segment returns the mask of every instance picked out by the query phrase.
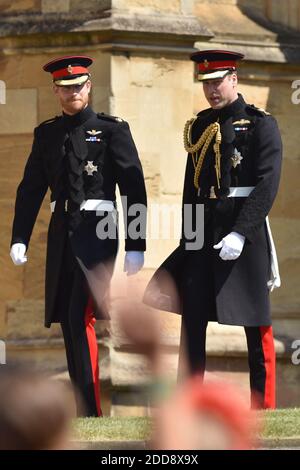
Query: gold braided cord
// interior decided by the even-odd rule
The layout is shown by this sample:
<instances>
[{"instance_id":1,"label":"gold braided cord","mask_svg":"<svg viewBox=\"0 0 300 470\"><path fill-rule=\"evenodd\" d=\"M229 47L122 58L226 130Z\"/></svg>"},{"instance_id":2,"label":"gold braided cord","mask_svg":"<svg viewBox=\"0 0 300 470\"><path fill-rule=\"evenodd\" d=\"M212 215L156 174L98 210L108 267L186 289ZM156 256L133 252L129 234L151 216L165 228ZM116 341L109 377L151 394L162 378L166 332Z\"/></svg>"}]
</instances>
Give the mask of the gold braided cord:
<instances>
[{"instance_id":1,"label":"gold braided cord","mask_svg":"<svg viewBox=\"0 0 300 470\"><path fill-rule=\"evenodd\" d=\"M209 146L214 136L214 132L211 132L207 137L206 141L204 143L198 160L195 168L194 179L194 185L198 190L199 188L199 178L204 159L207 152Z\"/></svg>"},{"instance_id":2,"label":"gold braided cord","mask_svg":"<svg viewBox=\"0 0 300 470\"><path fill-rule=\"evenodd\" d=\"M222 139L219 122L218 125L218 130L216 134L215 143L213 147L214 148L215 156L215 165L216 177L218 188L219 189L220 189L221 169L221 158L220 147Z\"/></svg>"},{"instance_id":3,"label":"gold braided cord","mask_svg":"<svg viewBox=\"0 0 300 470\"><path fill-rule=\"evenodd\" d=\"M221 167L220 169L221 161L221 157L220 148L222 137L221 138L220 124L217 122L210 124L204 131L198 140L195 144L191 144L191 132L192 126L195 120L196 119L192 118L185 124L184 131L184 147L187 152L191 154L195 171L194 176L194 186L199 190L199 178L204 159L207 152L209 145L215 136L215 142L213 147L215 154L215 167L217 183L220 189ZM197 153L201 150L200 155L197 161Z\"/></svg>"}]
</instances>

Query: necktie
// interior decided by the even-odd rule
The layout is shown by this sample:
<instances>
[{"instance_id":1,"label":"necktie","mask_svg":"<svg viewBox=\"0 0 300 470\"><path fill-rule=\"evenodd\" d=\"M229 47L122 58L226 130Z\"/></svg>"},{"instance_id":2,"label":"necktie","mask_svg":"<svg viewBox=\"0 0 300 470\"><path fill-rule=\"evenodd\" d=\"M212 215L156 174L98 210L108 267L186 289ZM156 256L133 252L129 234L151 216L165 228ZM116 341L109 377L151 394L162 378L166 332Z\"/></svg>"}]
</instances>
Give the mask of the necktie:
<instances>
[{"instance_id":1,"label":"necktie","mask_svg":"<svg viewBox=\"0 0 300 470\"><path fill-rule=\"evenodd\" d=\"M85 198L83 175L85 160L88 154L87 146L86 146L84 130L80 127L76 127L70 130L69 137L65 143L66 154L68 166L69 199L68 202L69 227L71 231L74 231L78 226L81 221L80 206Z\"/></svg>"}]
</instances>

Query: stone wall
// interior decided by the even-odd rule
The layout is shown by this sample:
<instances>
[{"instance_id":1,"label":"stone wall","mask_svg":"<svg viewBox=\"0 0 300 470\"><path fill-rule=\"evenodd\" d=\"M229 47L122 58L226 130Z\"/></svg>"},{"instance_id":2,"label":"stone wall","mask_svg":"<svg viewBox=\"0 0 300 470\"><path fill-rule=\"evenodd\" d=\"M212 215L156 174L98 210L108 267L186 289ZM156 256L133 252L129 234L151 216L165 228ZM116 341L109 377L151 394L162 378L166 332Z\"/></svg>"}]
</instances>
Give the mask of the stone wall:
<instances>
[{"instance_id":1,"label":"stone wall","mask_svg":"<svg viewBox=\"0 0 300 470\"><path fill-rule=\"evenodd\" d=\"M299 0L287 0L283 2L275 0L266 0L266 13L267 17L273 21L295 29L299 31L300 29L300 4Z\"/></svg>"},{"instance_id":2,"label":"stone wall","mask_svg":"<svg viewBox=\"0 0 300 470\"><path fill-rule=\"evenodd\" d=\"M71 11L78 11L92 9L106 9L111 7L111 0L86 0L83 2L80 0L14 0L13 2L8 0L1 0L0 8L0 12L6 14L12 14L16 12L32 14L35 13L42 13L46 14L51 13L67 13Z\"/></svg>"},{"instance_id":3,"label":"stone wall","mask_svg":"<svg viewBox=\"0 0 300 470\"><path fill-rule=\"evenodd\" d=\"M238 7L251 9L255 13L261 14L273 21L299 30L300 26L300 11L299 0L196 0L149 0L145 2L144 0L87 0L83 2L80 0L17 0L13 1L7 0L1 0L0 5L0 12L7 15L19 12L31 14L34 13L45 13L43 14L78 12L90 10L95 11L107 10L112 8L121 10L142 11L145 13L153 12L178 14L185 13L192 13L195 7L205 4L218 5L219 11L225 7Z\"/></svg>"}]
</instances>

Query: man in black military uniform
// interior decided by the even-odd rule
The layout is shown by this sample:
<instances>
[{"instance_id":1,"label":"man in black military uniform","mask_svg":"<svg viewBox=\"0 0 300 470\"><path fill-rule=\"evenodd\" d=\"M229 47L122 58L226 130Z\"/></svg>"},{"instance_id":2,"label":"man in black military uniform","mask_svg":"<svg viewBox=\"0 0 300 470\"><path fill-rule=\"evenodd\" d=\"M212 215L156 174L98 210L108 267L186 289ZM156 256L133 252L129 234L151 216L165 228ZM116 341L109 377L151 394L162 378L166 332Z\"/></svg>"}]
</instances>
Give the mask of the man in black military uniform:
<instances>
[{"instance_id":1,"label":"man in black military uniform","mask_svg":"<svg viewBox=\"0 0 300 470\"><path fill-rule=\"evenodd\" d=\"M95 318L107 318L107 294L118 246L115 188L118 184L126 211L125 215L126 252L124 269L129 276L142 269L145 246L145 224L141 223L140 231L134 234L129 228L135 217L127 212L133 204L138 204L142 213L146 206L146 195L142 167L127 123L120 119L102 113L97 115L88 104L91 85L89 67L93 60L85 56L67 56L52 61L44 66L44 70L53 74L54 89L62 108L62 115L41 124L35 129L32 151L26 165L23 178L17 191L11 248L11 256L15 264L20 265L27 261L26 253L37 215L48 188L51 190L51 218L48 235L46 270L46 295L45 326L49 328L52 322L61 322L71 380L84 398L86 416L101 416L98 369L98 350L94 326Z\"/></svg>"},{"instance_id":2,"label":"man in black military uniform","mask_svg":"<svg viewBox=\"0 0 300 470\"><path fill-rule=\"evenodd\" d=\"M275 408L275 356L270 314L269 291L280 285L276 255L267 217L278 189L281 168L282 148L280 134L275 119L263 110L247 104L237 90L237 61L242 59L243 55L227 51L199 51L191 57L196 63L198 79L202 81L205 96L211 107L199 113L197 117L187 122L184 132L185 149L188 153L183 194L183 228L180 246L169 257L156 272L146 291L145 302L158 308L182 313L188 363L192 373L203 372L205 368L205 344L207 323L211 320L224 324L244 326L247 340L252 404L265 408ZM204 204L204 242L202 249L189 249L186 233L191 233L190 226L195 227L195 221L191 222L185 210L188 205L195 209L197 204ZM169 285L163 283L167 272L175 282L178 296L177 302ZM196 237L203 228L198 225L196 229Z\"/></svg>"}]
</instances>

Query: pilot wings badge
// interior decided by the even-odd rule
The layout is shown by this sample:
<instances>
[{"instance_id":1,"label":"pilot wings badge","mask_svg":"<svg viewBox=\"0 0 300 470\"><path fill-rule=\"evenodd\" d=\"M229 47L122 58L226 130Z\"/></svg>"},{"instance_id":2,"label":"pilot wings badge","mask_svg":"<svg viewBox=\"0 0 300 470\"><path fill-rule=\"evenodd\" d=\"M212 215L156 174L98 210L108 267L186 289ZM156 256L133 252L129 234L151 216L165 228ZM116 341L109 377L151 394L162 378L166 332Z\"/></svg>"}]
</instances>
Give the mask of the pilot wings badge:
<instances>
[{"instance_id":1,"label":"pilot wings badge","mask_svg":"<svg viewBox=\"0 0 300 470\"><path fill-rule=\"evenodd\" d=\"M96 136L102 133L102 130L98 131L94 129L91 130L87 130L86 133L89 134L90 137L86 138L86 141L91 142L99 142L102 140Z\"/></svg>"}]
</instances>

